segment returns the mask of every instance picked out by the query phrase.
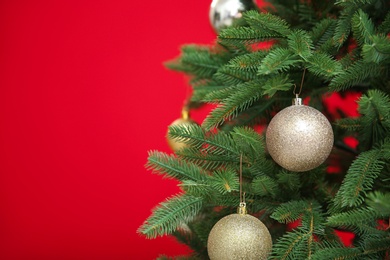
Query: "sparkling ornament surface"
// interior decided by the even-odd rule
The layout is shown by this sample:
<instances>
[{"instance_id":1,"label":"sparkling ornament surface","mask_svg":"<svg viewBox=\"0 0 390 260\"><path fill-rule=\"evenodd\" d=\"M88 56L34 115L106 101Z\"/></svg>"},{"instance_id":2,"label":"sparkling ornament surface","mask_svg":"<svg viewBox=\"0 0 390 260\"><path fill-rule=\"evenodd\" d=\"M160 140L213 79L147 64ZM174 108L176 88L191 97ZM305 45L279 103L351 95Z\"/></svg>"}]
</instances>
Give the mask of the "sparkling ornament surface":
<instances>
[{"instance_id":1,"label":"sparkling ornament surface","mask_svg":"<svg viewBox=\"0 0 390 260\"><path fill-rule=\"evenodd\" d=\"M188 145L183 142L180 142L170 137L169 134L166 136L169 147L174 151L177 151L187 146ZM181 118L177 119L170 124L170 126L177 125L186 125L195 124L195 122L189 118L187 117L183 117L185 118Z\"/></svg>"},{"instance_id":2,"label":"sparkling ornament surface","mask_svg":"<svg viewBox=\"0 0 390 260\"><path fill-rule=\"evenodd\" d=\"M325 161L329 155L333 146L334 135L331 125L325 116L317 110L309 106L301 105L293 105L282 110L274 116L268 126L266 133L266 145L269 153L276 163L288 170L298 172L308 171L317 167Z\"/></svg>"},{"instance_id":3,"label":"sparkling ornament surface","mask_svg":"<svg viewBox=\"0 0 390 260\"><path fill-rule=\"evenodd\" d=\"M255 8L255 4L253 0L213 0L210 9L209 14L210 22L212 26L217 33L223 29L232 25L235 19L241 18L243 12L251 9Z\"/></svg>"},{"instance_id":4,"label":"sparkling ornament surface","mask_svg":"<svg viewBox=\"0 0 390 260\"><path fill-rule=\"evenodd\" d=\"M248 260L255 259L257 260L262 259L266 259L272 248L272 238L267 228L259 219L247 214L231 214L223 218L216 223L209 234L207 248L208 246L208 255L211 260L232 260L243 259Z\"/></svg>"}]
</instances>

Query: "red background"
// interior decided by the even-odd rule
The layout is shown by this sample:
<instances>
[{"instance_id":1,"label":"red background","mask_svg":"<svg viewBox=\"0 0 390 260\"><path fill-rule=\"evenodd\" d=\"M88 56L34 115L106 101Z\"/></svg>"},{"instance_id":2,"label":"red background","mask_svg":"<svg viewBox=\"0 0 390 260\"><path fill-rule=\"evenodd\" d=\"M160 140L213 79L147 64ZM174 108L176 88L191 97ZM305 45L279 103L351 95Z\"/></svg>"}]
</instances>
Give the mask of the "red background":
<instances>
[{"instance_id":1,"label":"red background","mask_svg":"<svg viewBox=\"0 0 390 260\"><path fill-rule=\"evenodd\" d=\"M0 5L0 234L0 259L155 259L159 254L178 255L189 251L171 238L148 240L136 234L136 230L150 214L153 207L178 191L175 183L145 170L147 151L154 149L169 152L165 137L167 126L180 115L182 105L188 91L186 77L165 69L162 63L177 56L181 45L187 43L212 43L215 38L208 19L209 0L194 1L172 0L167 1L91 0L71 0L63 1L41 0L28 1L16 0L1 0Z\"/></svg>"},{"instance_id":2,"label":"red background","mask_svg":"<svg viewBox=\"0 0 390 260\"><path fill-rule=\"evenodd\" d=\"M136 230L151 213L151 209L166 198L178 192L176 181L164 179L144 169L148 151L153 149L169 152L165 137L167 126L179 117L184 100L188 94L187 80L183 75L166 70L161 63L177 56L181 45L187 43L210 44L216 39L208 21L208 11L211 0L186 1L180 0L159 1L99 0L71 0L63 1L41 0L28 1L18 0L2 0L0 4L0 232L0 259L155 259L160 253L172 256L186 253L190 250L168 237L148 240L137 234ZM194 119L199 122L203 119L204 111L192 113Z\"/></svg>"}]
</instances>

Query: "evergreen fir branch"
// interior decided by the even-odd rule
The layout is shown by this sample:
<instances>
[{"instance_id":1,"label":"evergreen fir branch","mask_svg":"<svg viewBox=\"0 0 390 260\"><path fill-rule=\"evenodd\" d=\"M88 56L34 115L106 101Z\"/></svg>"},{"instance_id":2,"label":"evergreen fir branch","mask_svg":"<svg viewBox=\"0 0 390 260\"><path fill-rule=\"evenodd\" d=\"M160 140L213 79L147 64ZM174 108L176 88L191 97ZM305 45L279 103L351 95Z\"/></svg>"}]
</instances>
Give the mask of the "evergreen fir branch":
<instances>
[{"instance_id":1,"label":"evergreen fir branch","mask_svg":"<svg viewBox=\"0 0 390 260\"><path fill-rule=\"evenodd\" d=\"M390 100L389 96L385 93L381 91L373 89L375 90L370 90L358 100L359 107L358 108L359 113L360 113L366 117L370 118L374 118L380 121L386 120L390 115Z\"/></svg>"},{"instance_id":2,"label":"evergreen fir branch","mask_svg":"<svg viewBox=\"0 0 390 260\"><path fill-rule=\"evenodd\" d=\"M364 116L361 117L363 128L360 134L360 146L369 149L375 144L382 142L384 138L388 137L390 129L390 97L380 90L370 90L358 100L358 112Z\"/></svg>"},{"instance_id":3,"label":"evergreen fir branch","mask_svg":"<svg viewBox=\"0 0 390 260\"><path fill-rule=\"evenodd\" d=\"M199 149L204 146L207 141L206 134L205 132L199 125L195 124L178 124L176 125L170 125L168 129L168 137L175 140L176 141L185 143L192 147Z\"/></svg>"},{"instance_id":4,"label":"evergreen fir branch","mask_svg":"<svg viewBox=\"0 0 390 260\"><path fill-rule=\"evenodd\" d=\"M287 74L279 74L264 82L264 86L263 84L262 88L264 91L264 95L268 95L268 97L273 97L274 94L278 91L287 91L291 89L293 82L289 79Z\"/></svg>"},{"instance_id":5,"label":"evergreen fir branch","mask_svg":"<svg viewBox=\"0 0 390 260\"><path fill-rule=\"evenodd\" d=\"M204 170L211 171L218 169L224 166L232 164L234 162L236 162L239 155L230 153L216 155L214 154L210 154L202 153L199 149L193 148L186 148L176 152L179 157L187 161L195 164L203 168Z\"/></svg>"},{"instance_id":6,"label":"evergreen fir branch","mask_svg":"<svg viewBox=\"0 0 390 260\"><path fill-rule=\"evenodd\" d=\"M275 179L275 169L280 170L276 166L275 162L271 159L264 157L263 157L261 153L254 162L253 164L249 165L248 169L251 174L251 175L256 177L265 175L270 176Z\"/></svg>"},{"instance_id":7,"label":"evergreen fir branch","mask_svg":"<svg viewBox=\"0 0 390 260\"><path fill-rule=\"evenodd\" d=\"M170 127L170 136L180 141L183 141L187 144L196 149L186 149L190 154L195 153L206 155L233 155L239 157L240 151L238 151L232 138L228 134L221 131L214 133L206 133L205 130L198 125L193 124L191 125L185 125L187 126L178 125ZM178 152L178 155L183 154Z\"/></svg>"},{"instance_id":8,"label":"evergreen fir branch","mask_svg":"<svg viewBox=\"0 0 390 260\"><path fill-rule=\"evenodd\" d=\"M268 51L255 51L257 52L252 52L247 54L241 55L234 58L229 61L229 66L232 68L246 70L254 71L257 70L258 66L260 66L263 58L267 55Z\"/></svg>"},{"instance_id":9,"label":"evergreen fir branch","mask_svg":"<svg viewBox=\"0 0 390 260\"><path fill-rule=\"evenodd\" d=\"M302 224L302 229L306 230L312 234L317 234L323 235L324 233L324 219L325 219L321 210L321 206L317 201L313 200L308 200L306 210L303 212L301 226ZM309 243L310 241L313 238L309 238Z\"/></svg>"},{"instance_id":10,"label":"evergreen fir branch","mask_svg":"<svg viewBox=\"0 0 390 260\"><path fill-rule=\"evenodd\" d=\"M299 175L294 172L289 172L285 170L281 170L277 175L278 183L282 185L283 187L288 189L291 191L298 191L301 186L302 185L300 181Z\"/></svg>"},{"instance_id":11,"label":"evergreen fir branch","mask_svg":"<svg viewBox=\"0 0 390 260\"><path fill-rule=\"evenodd\" d=\"M329 86L332 91L337 91L344 90L357 84L362 82L367 79L371 77L376 77L380 75L380 68L377 64L373 63L366 63L362 60L358 60L346 69L347 70L340 71L340 73L331 80Z\"/></svg>"},{"instance_id":12,"label":"evergreen fir branch","mask_svg":"<svg viewBox=\"0 0 390 260\"><path fill-rule=\"evenodd\" d=\"M202 199L200 198L182 194L180 195L174 196L161 203L154 210L153 208L152 214L143 224L137 231L139 233L144 235L148 238L154 238L165 235L170 234L174 231L183 223L187 223L193 220L199 212L202 207Z\"/></svg>"},{"instance_id":13,"label":"evergreen fir branch","mask_svg":"<svg viewBox=\"0 0 390 260\"><path fill-rule=\"evenodd\" d=\"M204 216L201 211L194 220L187 224L183 224L175 231L172 234L180 243L188 245L193 251L190 256L185 256L190 259L204 259L207 255L207 250L206 246L208 242L204 243L203 238L199 236L198 230L195 229L196 223L201 222L205 222ZM211 229L211 226L209 231L208 229L208 233Z\"/></svg>"},{"instance_id":14,"label":"evergreen fir branch","mask_svg":"<svg viewBox=\"0 0 390 260\"><path fill-rule=\"evenodd\" d=\"M387 236L379 238L369 238L364 241L365 242L363 247L364 249L364 254L369 255L374 259L376 256L376 259L383 259L384 256L385 258L385 253L390 250L390 237L387 233Z\"/></svg>"},{"instance_id":15,"label":"evergreen fir branch","mask_svg":"<svg viewBox=\"0 0 390 260\"><path fill-rule=\"evenodd\" d=\"M270 13L259 13L259 12L255 10L251 10L246 12L245 12L243 16L244 18L251 27L255 29L261 31L265 31L275 35L275 33L280 37L285 37L285 35L287 35L291 32L289 26L286 21L277 16L274 15Z\"/></svg>"},{"instance_id":16,"label":"evergreen fir branch","mask_svg":"<svg viewBox=\"0 0 390 260\"><path fill-rule=\"evenodd\" d=\"M205 96L202 100L204 102L212 104L217 104L221 103L231 95L231 93L238 91L241 85L242 84L238 84L238 86L232 86L219 89L216 90L211 92Z\"/></svg>"},{"instance_id":17,"label":"evergreen fir branch","mask_svg":"<svg viewBox=\"0 0 390 260\"><path fill-rule=\"evenodd\" d=\"M220 91L228 87L222 85L212 84L210 82L210 85L198 86L193 88L193 92L191 97L191 101L196 102L200 102L209 94L214 91Z\"/></svg>"},{"instance_id":18,"label":"evergreen fir branch","mask_svg":"<svg viewBox=\"0 0 390 260\"><path fill-rule=\"evenodd\" d=\"M215 79L229 86L235 85L243 82L253 80L257 78L257 69L261 64L262 60L268 53L264 51L257 51L250 53L241 55L236 57L229 61L229 63L225 66L220 68L220 70L214 76Z\"/></svg>"},{"instance_id":19,"label":"evergreen fir branch","mask_svg":"<svg viewBox=\"0 0 390 260\"><path fill-rule=\"evenodd\" d=\"M229 120L237 116L241 112L247 109L255 102L260 99L263 94L259 86L258 81L251 81L239 85L236 92L234 92L219 105L207 116L202 125L206 129L210 129L219 125L223 123L224 121Z\"/></svg>"},{"instance_id":20,"label":"evergreen fir branch","mask_svg":"<svg viewBox=\"0 0 390 260\"><path fill-rule=\"evenodd\" d=\"M192 180L183 180L177 185L187 194L196 197L200 197L206 200L209 200L212 195L212 189L208 183L207 181L203 182L196 182Z\"/></svg>"},{"instance_id":21,"label":"evergreen fir branch","mask_svg":"<svg viewBox=\"0 0 390 260\"><path fill-rule=\"evenodd\" d=\"M380 25L377 29L377 31L379 34L388 35L386 34L390 33L390 11L388 11L384 19Z\"/></svg>"},{"instance_id":22,"label":"evergreen fir branch","mask_svg":"<svg viewBox=\"0 0 390 260\"><path fill-rule=\"evenodd\" d=\"M164 65L170 69L184 72L202 78L211 78L214 73L216 72L219 67L227 62L229 58L227 54L221 53L217 53L213 52L210 48L206 47L202 47L193 45L184 45L182 49L180 58L174 61L169 62Z\"/></svg>"},{"instance_id":23,"label":"evergreen fir branch","mask_svg":"<svg viewBox=\"0 0 390 260\"><path fill-rule=\"evenodd\" d=\"M358 44L361 46L366 43L371 43L372 41L372 37L374 33L374 25L373 23L366 13L359 9L353 16L351 20L351 24L354 38L356 39Z\"/></svg>"},{"instance_id":24,"label":"evergreen fir branch","mask_svg":"<svg viewBox=\"0 0 390 260\"><path fill-rule=\"evenodd\" d=\"M219 43L224 46L236 46L241 49L240 45L247 45L253 43L261 42L263 41L282 37L278 33L274 32L271 33L266 31L260 31L256 29L249 27L233 27L222 30L218 37Z\"/></svg>"},{"instance_id":25,"label":"evergreen fir branch","mask_svg":"<svg viewBox=\"0 0 390 260\"><path fill-rule=\"evenodd\" d=\"M368 223L372 223L368 228L368 230L375 228L375 220L382 216L382 214L372 208L368 207L363 207L365 208L360 208L351 210L336 214L334 214L327 219L327 225L334 227L342 227L350 229L354 229L359 231L359 233L363 233L367 230L365 227Z\"/></svg>"},{"instance_id":26,"label":"evergreen fir branch","mask_svg":"<svg viewBox=\"0 0 390 260\"><path fill-rule=\"evenodd\" d=\"M202 182L206 180L206 174L203 169L192 163L187 163L172 155L168 155L162 152L154 151L149 152L148 161L146 165L146 168L151 170L155 173L163 174L168 177L175 178L182 180L191 180L197 182Z\"/></svg>"},{"instance_id":27,"label":"evergreen fir branch","mask_svg":"<svg viewBox=\"0 0 390 260\"><path fill-rule=\"evenodd\" d=\"M357 206L363 203L365 194L372 189L374 180L378 177L380 173L383 168L384 163L380 159L381 151L375 150L372 150L361 153L357 158L352 164L348 171L342 184L334 199L336 206L347 207L352 207Z\"/></svg>"},{"instance_id":28,"label":"evergreen fir branch","mask_svg":"<svg viewBox=\"0 0 390 260\"><path fill-rule=\"evenodd\" d=\"M383 155L381 159L382 159L387 162L387 165L390 166L388 162L389 162L390 158L390 136L387 136L379 146L379 150L380 148L382 151L382 155Z\"/></svg>"},{"instance_id":29,"label":"evergreen fir branch","mask_svg":"<svg viewBox=\"0 0 390 260\"><path fill-rule=\"evenodd\" d=\"M298 10L297 14L301 23L307 25L308 27L313 25L313 24L315 21L316 16L315 11L313 8L312 3L303 2L298 4Z\"/></svg>"},{"instance_id":30,"label":"evergreen fir branch","mask_svg":"<svg viewBox=\"0 0 390 260\"><path fill-rule=\"evenodd\" d=\"M388 37L383 35L373 35L371 38L371 42L363 45L362 50L362 52L363 60L368 63L372 62L377 64L382 63L389 60L390 58L390 41Z\"/></svg>"},{"instance_id":31,"label":"evergreen fir branch","mask_svg":"<svg viewBox=\"0 0 390 260\"><path fill-rule=\"evenodd\" d=\"M287 224L295 221L302 217L302 216L307 210L309 205L309 201L300 200L296 200L294 201L290 201L286 203L281 204L273 213L270 217L281 223Z\"/></svg>"},{"instance_id":32,"label":"evergreen fir branch","mask_svg":"<svg viewBox=\"0 0 390 260\"><path fill-rule=\"evenodd\" d=\"M302 30L297 30L292 32L292 33L288 35L288 45L289 49L293 51L293 53L300 56L303 60L307 60L312 54L312 52L314 49L314 45L312 40L310 36L306 31Z\"/></svg>"},{"instance_id":33,"label":"evergreen fir branch","mask_svg":"<svg viewBox=\"0 0 390 260\"><path fill-rule=\"evenodd\" d=\"M233 191L237 191L239 188L239 179L237 174L235 170L231 168L226 169L214 171L211 177L209 182L212 188L222 194L224 194L229 193Z\"/></svg>"},{"instance_id":34,"label":"evergreen fir branch","mask_svg":"<svg viewBox=\"0 0 390 260\"><path fill-rule=\"evenodd\" d=\"M337 75L342 71L342 67L340 63L332 58L330 55L323 53L317 53L308 58L307 63L307 69L312 73L317 76L322 76L324 79L329 80L336 76Z\"/></svg>"},{"instance_id":35,"label":"evergreen fir branch","mask_svg":"<svg viewBox=\"0 0 390 260\"><path fill-rule=\"evenodd\" d=\"M298 56L291 52L292 51L287 49L281 48L276 48L272 50L268 53L268 54L262 61L262 63L260 67L259 65L258 71L258 75L266 75L274 73L281 71L286 71L300 63L301 63L301 61Z\"/></svg>"},{"instance_id":36,"label":"evergreen fir branch","mask_svg":"<svg viewBox=\"0 0 390 260\"><path fill-rule=\"evenodd\" d=\"M267 175L263 175L255 178L252 182L252 189L256 195L263 196L261 197L269 196L273 198L275 198L276 195L278 191L278 185L276 181L270 177L266 176Z\"/></svg>"},{"instance_id":37,"label":"evergreen fir branch","mask_svg":"<svg viewBox=\"0 0 390 260\"><path fill-rule=\"evenodd\" d=\"M370 192L367 196L367 202L366 200L367 205L371 207L378 214L379 214L384 217L390 217L390 192L382 193L384 192L377 191L373 191L375 192Z\"/></svg>"},{"instance_id":38,"label":"evergreen fir branch","mask_svg":"<svg viewBox=\"0 0 390 260\"><path fill-rule=\"evenodd\" d=\"M290 232L288 232L282 237L273 245L272 252L270 259L285 260L307 259L311 259L313 253L314 247L314 240L312 243L308 243L309 239L312 238L312 233L306 231L301 229L302 228L298 228Z\"/></svg>"},{"instance_id":39,"label":"evergreen fir branch","mask_svg":"<svg viewBox=\"0 0 390 260\"><path fill-rule=\"evenodd\" d=\"M390 248L389 243L390 239L389 237L379 238L374 239L370 238L364 240L364 248L360 247L349 248L343 247L339 248L333 247L321 249L314 254L312 259L317 260L330 260L351 259L355 260L366 259L384 259L386 253Z\"/></svg>"},{"instance_id":40,"label":"evergreen fir branch","mask_svg":"<svg viewBox=\"0 0 390 260\"><path fill-rule=\"evenodd\" d=\"M347 5L341 12L339 18L338 18L334 36L333 35L334 45L339 48L340 48L348 38L350 34L351 30L351 20L354 14L358 8L356 5Z\"/></svg>"},{"instance_id":41,"label":"evergreen fir branch","mask_svg":"<svg viewBox=\"0 0 390 260\"><path fill-rule=\"evenodd\" d=\"M336 20L328 18L326 18L317 23L314 27L310 33L310 36L316 48L318 48L322 45L323 45L332 38L335 31L336 24Z\"/></svg>"},{"instance_id":42,"label":"evergreen fir branch","mask_svg":"<svg viewBox=\"0 0 390 260\"><path fill-rule=\"evenodd\" d=\"M239 150L249 158L251 159L249 163L253 163L257 159L265 154L265 145L263 136L258 134L254 129L247 127L235 127L231 133L233 139L235 143Z\"/></svg>"},{"instance_id":43,"label":"evergreen fir branch","mask_svg":"<svg viewBox=\"0 0 390 260\"><path fill-rule=\"evenodd\" d=\"M227 65L222 67L214 74L213 79L227 86L232 86L252 80L256 79L256 73L255 71L233 68Z\"/></svg>"},{"instance_id":44,"label":"evergreen fir branch","mask_svg":"<svg viewBox=\"0 0 390 260\"><path fill-rule=\"evenodd\" d=\"M314 260L342 260L346 259L351 260L361 260L362 252L360 248L352 248L343 247L339 248L327 248L321 249L317 251L313 255L311 259Z\"/></svg>"},{"instance_id":45,"label":"evergreen fir branch","mask_svg":"<svg viewBox=\"0 0 390 260\"><path fill-rule=\"evenodd\" d=\"M336 121L335 121L334 125L342 129L344 129L348 131L348 133L353 133L361 131L363 128L363 126L361 118L343 118Z\"/></svg>"},{"instance_id":46,"label":"evergreen fir branch","mask_svg":"<svg viewBox=\"0 0 390 260\"><path fill-rule=\"evenodd\" d=\"M358 6L371 4L375 2L376 0L345 0L335 1L335 5L339 5L352 6L350 5Z\"/></svg>"}]
</instances>

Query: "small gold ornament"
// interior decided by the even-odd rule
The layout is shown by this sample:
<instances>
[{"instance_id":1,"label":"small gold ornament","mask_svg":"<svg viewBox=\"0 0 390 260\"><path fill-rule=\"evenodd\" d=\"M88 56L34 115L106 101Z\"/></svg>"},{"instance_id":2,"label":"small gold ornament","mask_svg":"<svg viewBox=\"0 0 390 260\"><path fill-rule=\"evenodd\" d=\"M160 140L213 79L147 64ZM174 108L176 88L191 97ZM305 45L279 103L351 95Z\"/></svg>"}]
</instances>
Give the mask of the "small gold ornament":
<instances>
[{"instance_id":1,"label":"small gold ornament","mask_svg":"<svg viewBox=\"0 0 390 260\"><path fill-rule=\"evenodd\" d=\"M274 161L287 170L298 172L308 171L317 167L327 159L333 146L333 131L331 125L325 116L317 110L309 106L302 105L302 100L296 97L293 105L282 110L274 116L268 126L266 133L266 145L269 152Z\"/></svg>"},{"instance_id":2,"label":"small gold ornament","mask_svg":"<svg viewBox=\"0 0 390 260\"><path fill-rule=\"evenodd\" d=\"M189 109L186 107L184 107L182 111L182 115L181 118L177 119L170 124L170 126L179 125L187 125L196 124L189 116ZM187 146L188 145L184 143L170 137L168 132L167 136L166 137L169 147L174 151L177 151Z\"/></svg>"},{"instance_id":3,"label":"small gold ornament","mask_svg":"<svg viewBox=\"0 0 390 260\"><path fill-rule=\"evenodd\" d=\"M209 16L210 22L215 31L218 33L223 29L228 27L232 25L235 20L241 18L243 12L251 9L255 9L256 6L253 0L213 0L211 4L209 12Z\"/></svg>"},{"instance_id":4,"label":"small gold ornament","mask_svg":"<svg viewBox=\"0 0 390 260\"><path fill-rule=\"evenodd\" d=\"M272 238L267 228L260 220L253 216L245 214L246 210L241 208L238 214L231 214L218 221L213 227L209 235L207 245L209 258L212 260L236 260L240 259L251 260L262 260L267 258L272 248Z\"/></svg>"}]
</instances>

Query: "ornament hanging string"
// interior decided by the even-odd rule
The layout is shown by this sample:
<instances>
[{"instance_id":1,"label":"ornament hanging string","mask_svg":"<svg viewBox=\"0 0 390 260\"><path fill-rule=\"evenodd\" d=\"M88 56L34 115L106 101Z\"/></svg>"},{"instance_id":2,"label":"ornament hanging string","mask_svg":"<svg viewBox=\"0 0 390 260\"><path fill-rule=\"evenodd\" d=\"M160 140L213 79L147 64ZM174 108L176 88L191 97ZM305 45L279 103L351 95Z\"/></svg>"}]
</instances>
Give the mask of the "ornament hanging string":
<instances>
[{"instance_id":1,"label":"ornament hanging string","mask_svg":"<svg viewBox=\"0 0 390 260\"><path fill-rule=\"evenodd\" d=\"M297 99L298 97L301 93L302 89L305 76L306 70L306 68L304 68L304 69L301 81L300 88L298 93L296 93L296 84L294 84L294 88L293 93L296 97Z\"/></svg>"},{"instance_id":2,"label":"ornament hanging string","mask_svg":"<svg viewBox=\"0 0 390 260\"><path fill-rule=\"evenodd\" d=\"M246 207L245 196L245 192L242 191L242 163L243 157L241 153L240 157L240 161L239 178L239 182L240 196L240 202L238 210L239 215L240 214L246 214Z\"/></svg>"},{"instance_id":3,"label":"ornament hanging string","mask_svg":"<svg viewBox=\"0 0 390 260\"><path fill-rule=\"evenodd\" d=\"M191 92L189 87L187 87L186 90L186 97L184 101L182 112L182 118L186 120L189 119L190 103L190 101L192 96L192 92Z\"/></svg>"}]
</instances>

